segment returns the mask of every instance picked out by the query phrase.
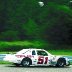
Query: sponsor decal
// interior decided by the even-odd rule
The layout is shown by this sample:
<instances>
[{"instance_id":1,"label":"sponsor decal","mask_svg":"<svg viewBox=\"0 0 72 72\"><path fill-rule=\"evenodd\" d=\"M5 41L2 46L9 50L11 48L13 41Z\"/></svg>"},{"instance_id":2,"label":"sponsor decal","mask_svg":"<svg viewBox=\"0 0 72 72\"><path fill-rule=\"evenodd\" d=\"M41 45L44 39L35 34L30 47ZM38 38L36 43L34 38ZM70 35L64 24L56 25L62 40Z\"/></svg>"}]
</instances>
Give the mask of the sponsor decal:
<instances>
[{"instance_id":1,"label":"sponsor decal","mask_svg":"<svg viewBox=\"0 0 72 72\"><path fill-rule=\"evenodd\" d=\"M31 58L35 56L29 55L14 55L18 58L27 57Z\"/></svg>"}]
</instances>

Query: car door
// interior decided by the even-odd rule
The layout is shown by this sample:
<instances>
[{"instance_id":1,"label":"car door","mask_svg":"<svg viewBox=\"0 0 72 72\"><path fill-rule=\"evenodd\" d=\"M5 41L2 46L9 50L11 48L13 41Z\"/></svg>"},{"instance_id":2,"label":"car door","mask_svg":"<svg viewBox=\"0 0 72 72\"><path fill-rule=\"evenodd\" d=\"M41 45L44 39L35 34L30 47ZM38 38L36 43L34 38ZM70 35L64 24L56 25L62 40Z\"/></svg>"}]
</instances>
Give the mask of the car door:
<instances>
[{"instance_id":1,"label":"car door","mask_svg":"<svg viewBox=\"0 0 72 72\"><path fill-rule=\"evenodd\" d=\"M45 51L41 50L37 50L37 64L40 65L48 65L48 55Z\"/></svg>"}]
</instances>

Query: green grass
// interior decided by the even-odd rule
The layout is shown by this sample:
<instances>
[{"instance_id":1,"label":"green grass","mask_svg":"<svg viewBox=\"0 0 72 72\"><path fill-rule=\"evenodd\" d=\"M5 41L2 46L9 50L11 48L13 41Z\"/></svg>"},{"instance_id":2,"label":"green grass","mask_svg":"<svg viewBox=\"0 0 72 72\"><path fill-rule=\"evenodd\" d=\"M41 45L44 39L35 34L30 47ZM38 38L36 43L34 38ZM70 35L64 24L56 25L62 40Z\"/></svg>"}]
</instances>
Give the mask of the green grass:
<instances>
[{"instance_id":1,"label":"green grass","mask_svg":"<svg viewBox=\"0 0 72 72\"><path fill-rule=\"evenodd\" d=\"M1 61L0 60L0 64L13 64L11 62Z\"/></svg>"},{"instance_id":2,"label":"green grass","mask_svg":"<svg viewBox=\"0 0 72 72\"><path fill-rule=\"evenodd\" d=\"M7 51L9 52L0 52L0 54L15 54L17 52L11 52Z\"/></svg>"},{"instance_id":3,"label":"green grass","mask_svg":"<svg viewBox=\"0 0 72 72\"><path fill-rule=\"evenodd\" d=\"M59 49L58 50L64 49L63 50L65 50L65 49L72 50L72 45L60 45L62 46L55 44L51 44L45 41L39 40L34 40L28 41L30 40L27 40L23 41L13 41L9 42L5 41L0 41L0 52L5 51L18 51L22 49L31 48L37 48L49 50L51 51L52 49L52 53L55 53L55 50ZM62 51L60 51L60 52L61 52ZM58 54L58 53L57 52L57 54ZM58 52L59 52L59 51L58 51Z\"/></svg>"},{"instance_id":4,"label":"green grass","mask_svg":"<svg viewBox=\"0 0 72 72\"><path fill-rule=\"evenodd\" d=\"M38 47L39 46L43 46L44 42L44 41L33 40L31 41L26 40L24 41L13 41L9 42L5 41L0 41L0 46L7 46L5 45L12 46L18 46L16 45L21 46L29 46L33 45Z\"/></svg>"},{"instance_id":5,"label":"green grass","mask_svg":"<svg viewBox=\"0 0 72 72\"><path fill-rule=\"evenodd\" d=\"M68 55L72 56L72 50L49 50L50 53L54 55Z\"/></svg>"},{"instance_id":6,"label":"green grass","mask_svg":"<svg viewBox=\"0 0 72 72\"><path fill-rule=\"evenodd\" d=\"M26 41L12 41L10 42L0 41L0 52L5 51L18 51L22 49L31 48L43 48L47 45L44 44L47 44L43 41L34 40L30 41L24 40Z\"/></svg>"}]
</instances>

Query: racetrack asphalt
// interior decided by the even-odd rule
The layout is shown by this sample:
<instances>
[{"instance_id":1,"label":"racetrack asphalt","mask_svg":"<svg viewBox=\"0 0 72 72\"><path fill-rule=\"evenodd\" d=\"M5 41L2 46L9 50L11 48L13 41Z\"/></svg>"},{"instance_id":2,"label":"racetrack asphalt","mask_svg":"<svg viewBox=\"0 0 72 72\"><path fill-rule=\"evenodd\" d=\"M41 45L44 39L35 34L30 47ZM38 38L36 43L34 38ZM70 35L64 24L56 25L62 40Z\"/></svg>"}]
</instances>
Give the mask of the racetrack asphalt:
<instances>
[{"instance_id":1,"label":"racetrack asphalt","mask_svg":"<svg viewBox=\"0 0 72 72\"><path fill-rule=\"evenodd\" d=\"M9 64L1 65L0 63L0 72L72 72L72 65L71 65L68 67L59 68L57 67L48 67L50 66L46 67L36 67L38 66L32 67L17 67L13 65L7 65Z\"/></svg>"}]
</instances>

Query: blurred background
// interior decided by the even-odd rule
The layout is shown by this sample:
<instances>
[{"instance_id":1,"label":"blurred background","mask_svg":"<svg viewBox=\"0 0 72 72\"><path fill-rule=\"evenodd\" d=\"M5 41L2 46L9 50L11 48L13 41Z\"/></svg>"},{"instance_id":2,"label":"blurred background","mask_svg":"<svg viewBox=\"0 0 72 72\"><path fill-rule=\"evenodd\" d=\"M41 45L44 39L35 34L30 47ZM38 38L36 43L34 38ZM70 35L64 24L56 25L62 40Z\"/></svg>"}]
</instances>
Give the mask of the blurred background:
<instances>
[{"instance_id":1,"label":"blurred background","mask_svg":"<svg viewBox=\"0 0 72 72\"><path fill-rule=\"evenodd\" d=\"M48 50L60 50L61 52L61 50L72 51L72 1L70 0L0 0L0 51L17 51L24 48L42 48ZM42 5L41 3L42 1ZM66 51L63 51L64 52Z\"/></svg>"}]
</instances>

